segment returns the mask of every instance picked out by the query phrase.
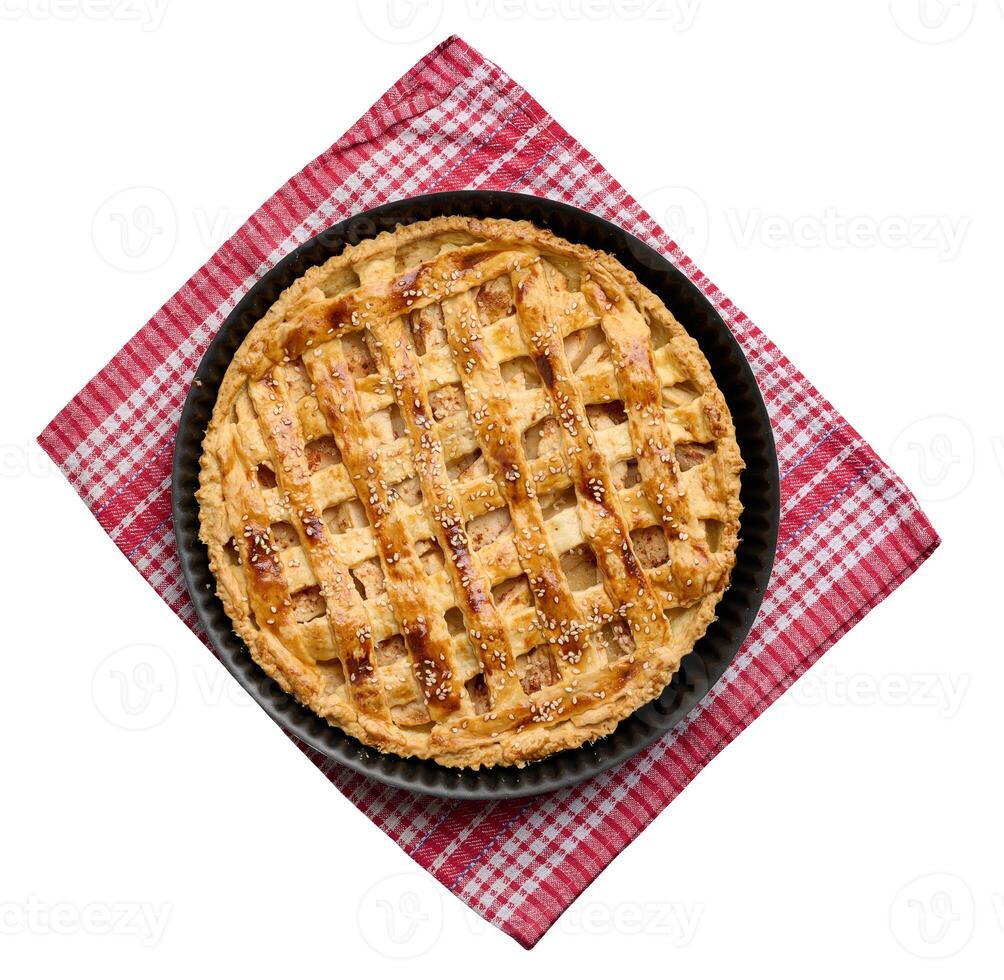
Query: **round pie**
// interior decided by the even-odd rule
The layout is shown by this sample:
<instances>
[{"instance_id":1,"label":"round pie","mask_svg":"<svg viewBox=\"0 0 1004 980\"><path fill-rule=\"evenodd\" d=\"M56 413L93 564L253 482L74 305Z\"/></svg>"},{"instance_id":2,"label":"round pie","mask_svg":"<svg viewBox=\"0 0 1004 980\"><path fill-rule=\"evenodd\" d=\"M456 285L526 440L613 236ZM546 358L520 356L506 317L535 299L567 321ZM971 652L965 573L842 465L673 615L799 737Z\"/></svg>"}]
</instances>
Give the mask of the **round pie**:
<instances>
[{"instance_id":1,"label":"round pie","mask_svg":"<svg viewBox=\"0 0 1004 980\"><path fill-rule=\"evenodd\" d=\"M201 531L224 608L262 670L320 717L380 751L432 759L447 766L520 765L607 734L635 709L659 695L712 620L734 564L739 530L741 457L728 407L698 346L663 304L612 256L557 237L529 223L452 216L400 226L314 267L287 289L247 336L226 372L203 444L199 492Z\"/></svg>"}]
</instances>

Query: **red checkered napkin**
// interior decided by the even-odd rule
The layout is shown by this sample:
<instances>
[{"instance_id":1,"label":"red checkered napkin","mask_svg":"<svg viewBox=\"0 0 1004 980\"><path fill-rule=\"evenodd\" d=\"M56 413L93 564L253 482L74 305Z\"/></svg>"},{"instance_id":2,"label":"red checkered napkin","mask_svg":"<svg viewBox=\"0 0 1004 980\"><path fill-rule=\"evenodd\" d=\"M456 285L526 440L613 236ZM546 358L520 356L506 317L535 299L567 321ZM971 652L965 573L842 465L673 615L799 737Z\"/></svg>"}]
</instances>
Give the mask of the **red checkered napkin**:
<instances>
[{"instance_id":1,"label":"red checkered napkin","mask_svg":"<svg viewBox=\"0 0 1004 980\"><path fill-rule=\"evenodd\" d=\"M736 736L851 627L916 569L940 541L903 483L791 363L695 266L611 176L521 86L455 36L442 43L404 76L337 142L276 192L222 248L184 285L47 427L38 441L72 483L107 533L168 604L198 633L175 550L171 522L170 485L173 441L186 391L211 336L251 285L288 252L335 222L386 201L432 191L475 187L523 191L562 200L610 219L670 257L708 296L735 334L753 367L772 419L782 478L781 524L776 565L756 623L734 662L705 701L663 739L611 772L550 796L488 804L458 804L394 790L342 769L297 742L333 783L424 868L487 920L530 948L609 862Z\"/></svg>"}]
</instances>

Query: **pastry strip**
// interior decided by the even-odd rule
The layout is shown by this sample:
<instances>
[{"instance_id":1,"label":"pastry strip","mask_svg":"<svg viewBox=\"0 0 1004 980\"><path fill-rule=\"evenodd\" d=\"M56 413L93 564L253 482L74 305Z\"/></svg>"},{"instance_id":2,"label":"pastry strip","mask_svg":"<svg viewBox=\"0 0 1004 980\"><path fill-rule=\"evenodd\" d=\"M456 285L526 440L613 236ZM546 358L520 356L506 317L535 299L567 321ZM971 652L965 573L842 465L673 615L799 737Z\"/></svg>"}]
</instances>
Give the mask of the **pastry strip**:
<instances>
[{"instance_id":1,"label":"pastry strip","mask_svg":"<svg viewBox=\"0 0 1004 980\"><path fill-rule=\"evenodd\" d=\"M390 604L397 620L429 715L437 721L459 712L464 695L462 684L455 672L450 635L444 618L445 608L432 602L435 594L408 527L407 509L386 479L380 455L375 450L376 441L362 412L340 341L335 340L304 359L306 370L316 389L319 405L330 425L331 431L370 522Z\"/></svg>"},{"instance_id":2,"label":"pastry strip","mask_svg":"<svg viewBox=\"0 0 1004 980\"><path fill-rule=\"evenodd\" d=\"M650 343L650 330L640 311L628 302L622 289L608 276L603 278L604 290L595 281L585 284L584 291L592 306L598 311L602 328L612 353L618 389L624 406L643 490L661 522L667 542L673 573L671 589L673 594L692 601L705 593L708 585L717 586L724 571L722 561L713 557L709 550L703 525L693 514L675 452L673 432L662 404L661 388ZM705 400L705 411L712 406Z\"/></svg>"},{"instance_id":3,"label":"pastry strip","mask_svg":"<svg viewBox=\"0 0 1004 980\"><path fill-rule=\"evenodd\" d=\"M287 501L291 519L325 601L326 617L336 654L342 663L353 702L362 714L389 721L389 713L375 668L371 627L360 597L353 586L350 572L338 559L332 544L332 534L313 495L302 436L280 365L276 367L261 380L249 382L248 391L273 462L277 484Z\"/></svg>"},{"instance_id":4,"label":"pastry strip","mask_svg":"<svg viewBox=\"0 0 1004 980\"><path fill-rule=\"evenodd\" d=\"M459 371L468 408L481 450L496 483L505 499L512 523L514 548L520 564L527 578L537 611L536 622L556 654L554 662L562 678L591 666L588 624L576 604L556 555L543 529L545 524L533 475L522 445L520 429L511 422L512 412L497 360L484 340L473 297L469 293L443 302L446 336Z\"/></svg>"},{"instance_id":5,"label":"pastry strip","mask_svg":"<svg viewBox=\"0 0 1004 980\"><path fill-rule=\"evenodd\" d=\"M217 456L222 476L224 502L228 512L228 523L234 531L234 539L240 558L249 607L260 629L272 635L300 661L312 665L312 659L304 648L292 610L290 596L259 487L241 451L235 430L230 426L217 445Z\"/></svg>"},{"instance_id":6,"label":"pastry strip","mask_svg":"<svg viewBox=\"0 0 1004 980\"><path fill-rule=\"evenodd\" d=\"M637 648L645 650L668 643L668 626L659 600L633 550L629 533L619 509L607 461L598 448L564 351L561 335L554 328L551 291L545 270L538 264L511 274L521 330L543 383L551 398L553 414L561 427L565 454L578 501L578 512L584 535L592 549L612 601L631 626Z\"/></svg>"},{"instance_id":7,"label":"pastry strip","mask_svg":"<svg viewBox=\"0 0 1004 980\"><path fill-rule=\"evenodd\" d=\"M488 243L453 249L415 267L371 285L361 285L358 289L308 307L299 320L274 337L267 348L268 358L259 360L259 368L267 370L267 362L300 358L308 348L368 325L372 321L386 321L443 300L447 297L464 292L511 269L517 269L536 260L535 251L524 248L502 249L496 245Z\"/></svg>"}]
</instances>

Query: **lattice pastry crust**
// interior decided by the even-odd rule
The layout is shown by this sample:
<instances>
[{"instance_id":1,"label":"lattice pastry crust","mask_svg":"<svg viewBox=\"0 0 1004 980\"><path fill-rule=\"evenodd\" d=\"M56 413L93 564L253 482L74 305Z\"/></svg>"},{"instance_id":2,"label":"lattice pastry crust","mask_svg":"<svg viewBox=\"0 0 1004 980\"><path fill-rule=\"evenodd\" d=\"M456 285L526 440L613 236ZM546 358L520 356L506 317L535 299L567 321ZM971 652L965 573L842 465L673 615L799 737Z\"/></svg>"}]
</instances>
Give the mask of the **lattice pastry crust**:
<instances>
[{"instance_id":1,"label":"lattice pastry crust","mask_svg":"<svg viewBox=\"0 0 1004 980\"><path fill-rule=\"evenodd\" d=\"M563 240L526 222L447 217L396 228L314 267L287 289L246 338L225 375L203 447L199 493L201 528L224 607L258 664L284 688L326 720L381 751L431 758L450 766L520 764L607 734L633 710L658 695L711 621L732 570L738 538L741 460L728 408L696 343L660 301L611 256Z\"/></svg>"}]
</instances>

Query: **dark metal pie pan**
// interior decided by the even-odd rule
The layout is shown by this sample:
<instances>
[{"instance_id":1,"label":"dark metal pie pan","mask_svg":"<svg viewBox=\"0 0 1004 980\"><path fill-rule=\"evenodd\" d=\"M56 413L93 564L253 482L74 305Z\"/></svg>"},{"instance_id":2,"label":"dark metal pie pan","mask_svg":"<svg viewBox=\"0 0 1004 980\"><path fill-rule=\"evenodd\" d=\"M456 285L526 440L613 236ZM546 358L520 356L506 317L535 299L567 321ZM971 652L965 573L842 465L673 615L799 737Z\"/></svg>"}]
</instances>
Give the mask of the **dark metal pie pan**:
<instances>
[{"instance_id":1,"label":"dark metal pie pan","mask_svg":"<svg viewBox=\"0 0 1004 980\"><path fill-rule=\"evenodd\" d=\"M404 789L458 799L501 799L542 793L569 786L619 764L677 725L721 677L751 628L769 579L776 547L779 516L779 476L772 429L755 377L732 333L704 295L665 258L617 226L572 206L534 196L494 191L461 191L432 194L389 203L339 223L292 251L250 288L209 344L183 408L173 464L172 500L175 535L185 579L200 621L220 660L279 725L327 757L384 783ZM223 375L244 337L284 289L308 270L353 244L399 225L449 214L529 220L567 239L610 252L661 298L699 344L731 409L743 458L741 539L731 585L717 608L717 618L659 697L627 717L610 736L525 766L472 770L449 769L432 762L381 754L331 726L287 694L255 664L216 596L206 549L198 539L198 510L195 499L203 434L211 416Z\"/></svg>"}]
</instances>

